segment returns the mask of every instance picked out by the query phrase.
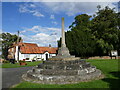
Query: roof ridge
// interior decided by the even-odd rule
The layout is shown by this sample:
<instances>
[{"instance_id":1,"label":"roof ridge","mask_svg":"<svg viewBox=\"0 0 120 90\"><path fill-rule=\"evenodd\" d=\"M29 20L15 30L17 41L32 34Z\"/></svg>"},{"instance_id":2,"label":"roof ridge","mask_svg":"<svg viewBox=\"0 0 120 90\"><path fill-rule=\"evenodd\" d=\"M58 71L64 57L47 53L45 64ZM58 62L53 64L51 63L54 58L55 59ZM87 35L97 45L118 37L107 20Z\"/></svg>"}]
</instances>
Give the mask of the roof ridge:
<instances>
[{"instance_id":1,"label":"roof ridge","mask_svg":"<svg viewBox=\"0 0 120 90\"><path fill-rule=\"evenodd\" d=\"M35 43L22 43L25 44L37 44Z\"/></svg>"},{"instance_id":2,"label":"roof ridge","mask_svg":"<svg viewBox=\"0 0 120 90\"><path fill-rule=\"evenodd\" d=\"M25 54L30 53L37 53L35 54L40 53L44 53L46 51L50 53L56 53L56 50L59 48L52 48L48 47L42 48L44 47L35 47L25 46L21 46L20 50L21 49L20 51L23 53L27 53Z\"/></svg>"}]
</instances>

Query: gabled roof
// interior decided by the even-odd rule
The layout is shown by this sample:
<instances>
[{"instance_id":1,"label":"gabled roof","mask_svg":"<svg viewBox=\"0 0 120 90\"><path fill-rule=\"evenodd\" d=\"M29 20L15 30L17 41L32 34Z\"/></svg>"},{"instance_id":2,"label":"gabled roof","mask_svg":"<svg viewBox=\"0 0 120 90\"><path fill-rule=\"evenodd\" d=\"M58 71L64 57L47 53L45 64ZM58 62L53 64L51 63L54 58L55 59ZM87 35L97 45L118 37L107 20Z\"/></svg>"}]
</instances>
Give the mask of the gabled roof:
<instances>
[{"instance_id":1,"label":"gabled roof","mask_svg":"<svg viewBox=\"0 0 120 90\"><path fill-rule=\"evenodd\" d=\"M38 47L38 45L34 43L27 43L19 42L19 44L15 43L11 46L15 47L13 46L19 46L17 45L21 46L25 46L34 47Z\"/></svg>"},{"instance_id":2,"label":"gabled roof","mask_svg":"<svg viewBox=\"0 0 120 90\"><path fill-rule=\"evenodd\" d=\"M50 53L57 53L56 50L57 52L58 48L52 47L39 47L39 51L40 50L44 53L46 51Z\"/></svg>"},{"instance_id":3,"label":"gabled roof","mask_svg":"<svg viewBox=\"0 0 120 90\"><path fill-rule=\"evenodd\" d=\"M22 46L33 47L38 47L38 45L33 43L21 43L18 45Z\"/></svg>"},{"instance_id":4,"label":"gabled roof","mask_svg":"<svg viewBox=\"0 0 120 90\"><path fill-rule=\"evenodd\" d=\"M20 46L20 52L24 54L34 54L45 53L46 51L52 54L53 52L54 54L57 53L58 48L50 47L38 47L37 44L33 44L29 43L28 45L28 43L24 43L24 44Z\"/></svg>"}]
</instances>

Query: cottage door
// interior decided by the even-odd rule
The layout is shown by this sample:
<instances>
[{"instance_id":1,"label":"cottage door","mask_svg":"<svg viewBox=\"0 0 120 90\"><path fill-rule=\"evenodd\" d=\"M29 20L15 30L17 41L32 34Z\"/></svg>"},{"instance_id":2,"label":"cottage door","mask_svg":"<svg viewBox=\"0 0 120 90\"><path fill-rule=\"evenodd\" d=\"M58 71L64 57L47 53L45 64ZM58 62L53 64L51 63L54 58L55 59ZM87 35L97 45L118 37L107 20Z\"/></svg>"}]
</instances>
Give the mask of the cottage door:
<instances>
[{"instance_id":1,"label":"cottage door","mask_svg":"<svg viewBox=\"0 0 120 90\"><path fill-rule=\"evenodd\" d=\"M48 60L48 54L46 54L46 60Z\"/></svg>"}]
</instances>

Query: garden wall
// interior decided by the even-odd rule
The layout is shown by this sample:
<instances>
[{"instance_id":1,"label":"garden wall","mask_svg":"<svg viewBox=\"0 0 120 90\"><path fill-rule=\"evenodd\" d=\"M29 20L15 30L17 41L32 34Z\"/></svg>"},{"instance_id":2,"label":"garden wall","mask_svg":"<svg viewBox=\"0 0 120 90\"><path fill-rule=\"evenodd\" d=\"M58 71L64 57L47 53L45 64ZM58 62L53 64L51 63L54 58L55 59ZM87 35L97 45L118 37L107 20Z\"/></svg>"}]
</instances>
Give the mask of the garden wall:
<instances>
[{"instance_id":1,"label":"garden wall","mask_svg":"<svg viewBox=\"0 0 120 90\"><path fill-rule=\"evenodd\" d=\"M89 57L88 59L111 59L111 57L109 56L97 56L93 57ZM120 56L119 56L117 57L116 58L116 59L120 59ZM112 59L115 59L115 57L112 57Z\"/></svg>"}]
</instances>

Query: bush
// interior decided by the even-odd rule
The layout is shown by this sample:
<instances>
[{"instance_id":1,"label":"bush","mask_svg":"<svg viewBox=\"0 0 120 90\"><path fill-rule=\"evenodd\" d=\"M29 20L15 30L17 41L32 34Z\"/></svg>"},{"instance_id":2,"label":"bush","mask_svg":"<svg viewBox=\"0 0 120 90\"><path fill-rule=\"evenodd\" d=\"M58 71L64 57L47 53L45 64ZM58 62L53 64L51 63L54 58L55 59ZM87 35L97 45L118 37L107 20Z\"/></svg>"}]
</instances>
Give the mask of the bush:
<instances>
[{"instance_id":1,"label":"bush","mask_svg":"<svg viewBox=\"0 0 120 90\"><path fill-rule=\"evenodd\" d=\"M32 62L33 62L37 60L32 60Z\"/></svg>"},{"instance_id":2,"label":"bush","mask_svg":"<svg viewBox=\"0 0 120 90\"><path fill-rule=\"evenodd\" d=\"M25 63L25 61L21 60L20 59L19 63Z\"/></svg>"},{"instance_id":3,"label":"bush","mask_svg":"<svg viewBox=\"0 0 120 90\"><path fill-rule=\"evenodd\" d=\"M9 63L9 61L8 60L4 60L3 63Z\"/></svg>"}]
</instances>

